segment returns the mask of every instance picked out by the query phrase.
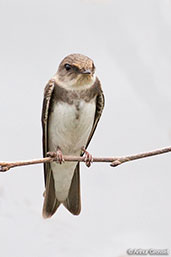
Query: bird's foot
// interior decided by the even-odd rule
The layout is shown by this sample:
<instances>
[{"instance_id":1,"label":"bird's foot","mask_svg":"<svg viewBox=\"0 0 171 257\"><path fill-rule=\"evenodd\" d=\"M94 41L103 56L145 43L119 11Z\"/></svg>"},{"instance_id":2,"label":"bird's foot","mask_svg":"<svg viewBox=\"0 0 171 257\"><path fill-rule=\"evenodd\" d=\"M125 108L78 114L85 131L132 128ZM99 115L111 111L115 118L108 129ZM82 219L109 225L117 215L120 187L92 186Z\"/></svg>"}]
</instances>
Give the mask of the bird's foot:
<instances>
[{"instance_id":1,"label":"bird's foot","mask_svg":"<svg viewBox=\"0 0 171 257\"><path fill-rule=\"evenodd\" d=\"M86 150L83 146L81 149L84 153L85 155L85 159L84 160L87 167L90 167L92 162L93 162L93 158L91 154L87 151Z\"/></svg>"},{"instance_id":2,"label":"bird's foot","mask_svg":"<svg viewBox=\"0 0 171 257\"><path fill-rule=\"evenodd\" d=\"M47 153L47 157L55 158L57 162L57 163L62 164L64 161L63 155L61 149L58 147L56 152L49 152Z\"/></svg>"}]
</instances>

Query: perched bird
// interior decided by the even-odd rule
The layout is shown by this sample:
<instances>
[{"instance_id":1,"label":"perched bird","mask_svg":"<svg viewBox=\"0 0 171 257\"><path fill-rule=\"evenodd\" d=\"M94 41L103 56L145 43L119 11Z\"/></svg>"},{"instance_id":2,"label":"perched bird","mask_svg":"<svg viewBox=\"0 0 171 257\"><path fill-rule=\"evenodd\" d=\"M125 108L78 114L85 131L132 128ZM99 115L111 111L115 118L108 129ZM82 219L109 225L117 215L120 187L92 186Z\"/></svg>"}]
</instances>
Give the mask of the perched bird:
<instances>
[{"instance_id":1,"label":"perched bird","mask_svg":"<svg viewBox=\"0 0 171 257\"><path fill-rule=\"evenodd\" d=\"M80 192L80 167L79 162L63 162L63 155L70 155L79 156L85 153L85 161L88 167L92 161L92 157L86 150L93 135L103 110L104 104L104 96L99 79L95 75L95 67L93 61L86 56L79 54L71 54L64 58L60 64L57 72L49 81L45 87L42 114L43 140L43 153L44 157L49 156L56 157L57 161L44 164L45 191L44 196L43 217L48 218L53 215L61 203L74 215L78 215L81 209Z\"/></svg>"}]
</instances>

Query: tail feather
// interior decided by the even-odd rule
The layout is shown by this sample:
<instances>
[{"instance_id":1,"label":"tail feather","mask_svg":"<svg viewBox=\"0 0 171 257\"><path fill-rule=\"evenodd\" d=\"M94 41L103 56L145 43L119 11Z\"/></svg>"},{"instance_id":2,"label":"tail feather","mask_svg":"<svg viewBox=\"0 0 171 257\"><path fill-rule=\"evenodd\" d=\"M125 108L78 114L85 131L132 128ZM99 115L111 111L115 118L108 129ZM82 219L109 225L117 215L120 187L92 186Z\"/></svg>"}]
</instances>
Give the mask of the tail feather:
<instances>
[{"instance_id":1,"label":"tail feather","mask_svg":"<svg viewBox=\"0 0 171 257\"><path fill-rule=\"evenodd\" d=\"M59 207L60 203L57 199L55 193L54 181L52 173L52 172L50 169L46 178L46 186L45 197L44 201L42 214L44 218L49 218L54 214L58 207Z\"/></svg>"},{"instance_id":2,"label":"tail feather","mask_svg":"<svg viewBox=\"0 0 171 257\"><path fill-rule=\"evenodd\" d=\"M51 170L49 168L49 170L46 177L46 189L44 197L44 201L42 214L44 218L49 218L54 214L61 203L56 197L54 181L53 175ZM78 163L75 169L70 188L69 193L67 198L63 203L63 204L72 214L77 215L80 213L81 209L80 190L80 178L79 163Z\"/></svg>"},{"instance_id":3,"label":"tail feather","mask_svg":"<svg viewBox=\"0 0 171 257\"><path fill-rule=\"evenodd\" d=\"M80 170L79 172L80 167L79 163L78 163L75 169L71 184L68 196L64 203L63 203L66 208L73 214L78 216L81 210L80 189Z\"/></svg>"}]
</instances>

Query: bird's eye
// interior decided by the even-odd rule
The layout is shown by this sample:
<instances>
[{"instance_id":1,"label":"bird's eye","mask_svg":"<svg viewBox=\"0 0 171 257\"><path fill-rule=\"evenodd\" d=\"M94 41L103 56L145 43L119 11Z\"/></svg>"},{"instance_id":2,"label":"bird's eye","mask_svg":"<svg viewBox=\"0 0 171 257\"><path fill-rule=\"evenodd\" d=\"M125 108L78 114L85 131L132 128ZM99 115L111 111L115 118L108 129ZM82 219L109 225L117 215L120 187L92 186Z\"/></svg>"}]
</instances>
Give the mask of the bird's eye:
<instances>
[{"instance_id":1,"label":"bird's eye","mask_svg":"<svg viewBox=\"0 0 171 257\"><path fill-rule=\"evenodd\" d=\"M71 65L69 64L65 64L65 68L68 72L71 68Z\"/></svg>"}]
</instances>

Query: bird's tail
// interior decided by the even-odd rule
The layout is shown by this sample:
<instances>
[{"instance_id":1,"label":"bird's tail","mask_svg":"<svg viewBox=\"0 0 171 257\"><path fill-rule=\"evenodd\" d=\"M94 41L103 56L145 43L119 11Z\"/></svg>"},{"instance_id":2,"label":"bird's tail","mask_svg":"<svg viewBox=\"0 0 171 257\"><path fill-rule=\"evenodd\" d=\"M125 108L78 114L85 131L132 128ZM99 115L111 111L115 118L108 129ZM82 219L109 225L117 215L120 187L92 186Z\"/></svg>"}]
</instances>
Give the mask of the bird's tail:
<instances>
[{"instance_id":1,"label":"bird's tail","mask_svg":"<svg viewBox=\"0 0 171 257\"><path fill-rule=\"evenodd\" d=\"M49 218L54 214L58 207L59 207L60 203L57 199L55 193L54 181L53 176L51 171L49 171L49 173L47 177L46 184L46 189L44 193L44 201L42 214L44 218Z\"/></svg>"},{"instance_id":2,"label":"bird's tail","mask_svg":"<svg viewBox=\"0 0 171 257\"><path fill-rule=\"evenodd\" d=\"M74 215L79 215L79 214L81 210L80 187L80 170L79 172L80 167L79 163L78 163L75 169L71 184L68 196L64 203L63 203L66 208Z\"/></svg>"},{"instance_id":3,"label":"bird's tail","mask_svg":"<svg viewBox=\"0 0 171 257\"><path fill-rule=\"evenodd\" d=\"M70 212L74 215L78 215L80 213L81 209L80 190L80 178L79 163L78 163L75 169L71 184L68 195L67 199L63 202L63 204L67 209ZM61 203L56 197L54 181L53 175L51 170L50 169L46 178L46 189L44 195L44 201L42 214L44 218L50 218L55 212Z\"/></svg>"}]
</instances>

